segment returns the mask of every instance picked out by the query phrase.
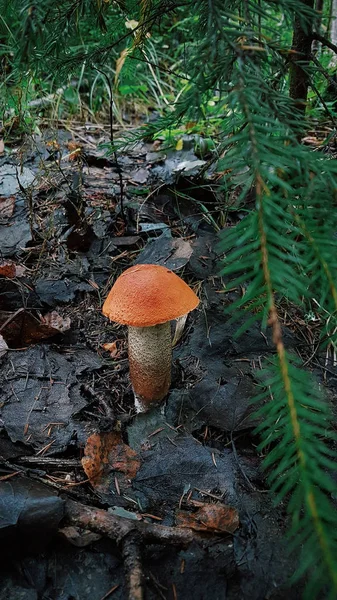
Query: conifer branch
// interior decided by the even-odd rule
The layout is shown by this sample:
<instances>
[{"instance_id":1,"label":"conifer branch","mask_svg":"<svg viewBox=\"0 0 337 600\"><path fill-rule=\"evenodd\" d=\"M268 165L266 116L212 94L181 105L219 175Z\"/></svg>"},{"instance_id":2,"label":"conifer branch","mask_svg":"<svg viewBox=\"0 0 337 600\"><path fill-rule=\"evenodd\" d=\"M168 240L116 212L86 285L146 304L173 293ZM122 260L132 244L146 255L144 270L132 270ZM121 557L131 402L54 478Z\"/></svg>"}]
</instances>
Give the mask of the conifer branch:
<instances>
[{"instance_id":1,"label":"conifer branch","mask_svg":"<svg viewBox=\"0 0 337 600\"><path fill-rule=\"evenodd\" d=\"M337 468L332 460L326 460L325 455L330 452L323 439L332 439L332 434L327 431L329 418L328 406L320 399L308 375L305 381L293 358L289 357L283 341L281 324L276 304L276 293L288 291L294 302L300 304L300 298L308 294L306 282L298 275L304 249L298 240L299 222L295 217L303 200L294 200L298 194L296 174L291 178L289 167L287 180L275 176L268 164L278 165L285 175L282 144L276 145L271 133L261 125L261 116L253 111L260 101L257 87L252 94L249 84L249 66L243 60L239 65L239 83L234 93L240 105L246 127L240 134L232 137L233 148L227 152L227 160L231 165L230 154L242 156L243 146L250 148L246 159L253 169L253 179L255 183L256 209L228 234L225 248L230 249L223 274L244 272L245 279L250 281L245 296L234 303L233 309L244 308L260 310L260 316L268 312L268 323L271 327L276 351L276 358L270 366L271 376L268 382L271 392L272 400L264 392L256 399L267 401L257 412L263 420L256 430L262 435L261 448L274 444L265 460L265 466L271 468L268 478L279 502L286 499L287 494L291 494L288 509L298 522L292 530L295 548L303 541L307 556L305 571L317 562L321 571L316 577L311 572L309 578L311 599L324 587L328 577L331 590L337 591L336 534L331 530L330 519L337 525L337 516L326 495L336 487L325 469ZM324 276L329 283L331 295L335 285L330 266L321 253L310 230L306 228L307 237L319 257ZM307 169L311 192L315 197L316 178L311 173L319 171L319 164L306 164L302 148L296 146L294 153ZM281 197L275 190L275 185L284 187L284 193ZM266 113L264 123L272 122L273 118ZM243 279L238 277L231 286ZM265 143L269 149L268 155L264 148ZM330 238L323 236L323 244ZM289 242L282 235L282 228ZM309 216L314 211L307 209ZM297 246L297 254L292 256Z\"/></svg>"},{"instance_id":2,"label":"conifer branch","mask_svg":"<svg viewBox=\"0 0 337 600\"><path fill-rule=\"evenodd\" d=\"M289 371L285 348L282 337L282 330L276 306L274 293L269 266L268 247L267 237L264 225L263 210L264 206L263 191L263 183L259 174L256 174L256 192L258 205L260 241L261 245L262 266L267 292L269 308L269 319L268 324L272 327L273 337L273 341L275 345L285 394L287 401L293 435L299 467L298 480L297 485L302 486L307 507L313 522L319 544L326 561L334 588L337 592L337 573L330 546L320 516L316 501L310 476L308 472L308 461L309 459L303 446L303 437L301 429L301 420L298 415L297 404ZM330 275L327 265L324 260L326 271Z\"/></svg>"},{"instance_id":3,"label":"conifer branch","mask_svg":"<svg viewBox=\"0 0 337 600\"><path fill-rule=\"evenodd\" d=\"M319 41L322 45L327 47L332 50L336 55L337 53L337 46L325 37L320 34L317 32L313 32L311 36L312 40L314 40Z\"/></svg>"},{"instance_id":4,"label":"conifer branch","mask_svg":"<svg viewBox=\"0 0 337 600\"><path fill-rule=\"evenodd\" d=\"M294 214L294 217L302 233L306 239L313 249L316 257L320 264L322 268L329 286L332 299L334 303L334 309L337 313L337 287L334 281L332 273L330 268L327 262L324 258L321 253L318 245L313 236L307 228L305 223L298 214Z\"/></svg>"}]
</instances>

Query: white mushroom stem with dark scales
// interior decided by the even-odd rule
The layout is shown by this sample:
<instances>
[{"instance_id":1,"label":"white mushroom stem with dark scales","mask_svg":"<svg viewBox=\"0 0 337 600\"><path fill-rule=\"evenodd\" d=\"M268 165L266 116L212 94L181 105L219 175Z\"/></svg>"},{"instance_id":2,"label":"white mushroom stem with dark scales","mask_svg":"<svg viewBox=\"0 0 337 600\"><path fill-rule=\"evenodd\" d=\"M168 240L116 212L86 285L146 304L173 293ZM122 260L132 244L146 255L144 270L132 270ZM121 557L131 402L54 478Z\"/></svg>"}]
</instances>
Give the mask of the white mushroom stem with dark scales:
<instances>
[{"instance_id":1,"label":"white mushroom stem with dark scales","mask_svg":"<svg viewBox=\"0 0 337 600\"><path fill-rule=\"evenodd\" d=\"M129 361L131 381L135 395L135 402L137 410L141 412L148 410L153 403L160 402L168 393L171 381L172 342L171 339L171 325L169 320L168 322L153 326L147 327L138 327L128 326L128 333Z\"/></svg>"}]
</instances>

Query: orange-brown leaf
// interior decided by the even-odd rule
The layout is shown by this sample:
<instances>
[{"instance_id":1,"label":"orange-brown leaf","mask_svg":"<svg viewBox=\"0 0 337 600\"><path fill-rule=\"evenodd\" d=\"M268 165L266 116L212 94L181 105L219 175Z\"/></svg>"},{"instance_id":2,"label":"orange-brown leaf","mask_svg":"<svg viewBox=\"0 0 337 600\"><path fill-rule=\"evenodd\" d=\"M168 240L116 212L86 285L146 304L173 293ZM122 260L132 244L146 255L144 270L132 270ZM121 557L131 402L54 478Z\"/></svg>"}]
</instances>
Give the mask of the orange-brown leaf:
<instances>
[{"instance_id":1,"label":"orange-brown leaf","mask_svg":"<svg viewBox=\"0 0 337 600\"><path fill-rule=\"evenodd\" d=\"M94 433L88 439L84 451L85 456L82 459L82 466L89 480L94 487L99 487L105 491L108 491L110 482L114 477L116 471L123 475L122 480L118 480L120 484L127 484L127 479L133 479L136 475L140 467L140 461L136 452L124 443L119 432L112 432L108 433Z\"/></svg>"},{"instance_id":2,"label":"orange-brown leaf","mask_svg":"<svg viewBox=\"0 0 337 600\"><path fill-rule=\"evenodd\" d=\"M183 510L178 510L176 514L176 521L178 526L181 527L191 528L198 531L211 532L232 533L239 527L239 518L237 510L229 506L222 504L206 504L193 513Z\"/></svg>"}]
</instances>

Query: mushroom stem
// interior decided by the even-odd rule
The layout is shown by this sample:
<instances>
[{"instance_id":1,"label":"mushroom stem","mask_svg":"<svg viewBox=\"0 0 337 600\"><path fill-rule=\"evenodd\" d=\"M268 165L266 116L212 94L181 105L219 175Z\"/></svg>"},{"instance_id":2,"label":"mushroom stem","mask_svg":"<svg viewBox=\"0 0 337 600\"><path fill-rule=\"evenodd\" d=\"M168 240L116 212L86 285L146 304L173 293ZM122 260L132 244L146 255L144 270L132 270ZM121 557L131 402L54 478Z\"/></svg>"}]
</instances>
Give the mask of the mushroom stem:
<instances>
[{"instance_id":1,"label":"mushroom stem","mask_svg":"<svg viewBox=\"0 0 337 600\"><path fill-rule=\"evenodd\" d=\"M167 395L171 381L171 363L172 359L171 328L170 321L165 323L148 327L137 327L129 326L128 331L129 361L131 381L135 395L136 405L138 412L143 412L149 409L151 405L160 401Z\"/></svg>"}]
</instances>

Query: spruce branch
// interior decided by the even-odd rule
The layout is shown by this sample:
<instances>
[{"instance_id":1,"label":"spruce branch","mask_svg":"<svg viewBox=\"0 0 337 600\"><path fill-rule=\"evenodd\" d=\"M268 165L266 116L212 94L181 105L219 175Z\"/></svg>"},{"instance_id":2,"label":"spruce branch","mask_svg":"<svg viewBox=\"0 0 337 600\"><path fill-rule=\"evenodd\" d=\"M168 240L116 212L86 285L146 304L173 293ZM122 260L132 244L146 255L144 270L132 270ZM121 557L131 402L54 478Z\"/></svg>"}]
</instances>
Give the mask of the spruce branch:
<instances>
[{"instance_id":1,"label":"spruce branch","mask_svg":"<svg viewBox=\"0 0 337 600\"><path fill-rule=\"evenodd\" d=\"M336 54L337 54L337 46L325 37L320 34L317 32L313 32L311 36L313 41L314 40L319 41L322 45L327 47L331 50Z\"/></svg>"},{"instance_id":2,"label":"spruce branch","mask_svg":"<svg viewBox=\"0 0 337 600\"><path fill-rule=\"evenodd\" d=\"M330 295L335 296L334 259L327 258L332 238L333 226L324 219L326 231L319 230L315 241L317 222L327 207L319 209L315 200L317 193L333 176L333 166L329 170L329 163L310 156L291 136L292 141L285 157L284 146L291 117L278 125L280 129L285 126L284 137L271 125L278 117L277 107L262 97L264 90L251 83L252 65L246 60L238 61L238 83L231 95L235 104L239 105L246 127L230 139L222 165L235 168L235 159L241 156L241 164L236 168L243 169L242 156L255 182L256 209L225 235L222 250L229 250L223 274L238 274L231 286L249 281L245 294L232 305L232 310L242 309L256 312L252 319L261 318L271 326L276 355L269 368L270 378L263 383L267 388L256 400L264 403L257 413L263 420L257 431L262 437L260 449L273 445L264 462L269 471L268 479L278 502L289 499L288 509L293 521L291 532L294 548L298 549L303 545L304 557L297 575L309 574L309 597L313 598L323 590L329 580L332 598L337 591L337 537L334 529L337 525L336 511L328 498L337 489L328 471L335 470L334 453L328 444L334 440L329 428L330 415L327 403L322 399L311 378L300 369L297 361L288 354L283 341L281 324L277 307L276 295L281 292L300 307L304 297L311 297L305 270L308 263L308 243L312 248L313 260L320 262L321 280L327 281ZM232 113L232 127L238 123L237 110ZM307 215L306 229L302 223L303 215ZM319 570L316 576L312 571L314 564Z\"/></svg>"}]
</instances>

